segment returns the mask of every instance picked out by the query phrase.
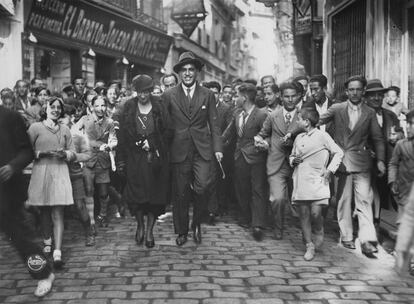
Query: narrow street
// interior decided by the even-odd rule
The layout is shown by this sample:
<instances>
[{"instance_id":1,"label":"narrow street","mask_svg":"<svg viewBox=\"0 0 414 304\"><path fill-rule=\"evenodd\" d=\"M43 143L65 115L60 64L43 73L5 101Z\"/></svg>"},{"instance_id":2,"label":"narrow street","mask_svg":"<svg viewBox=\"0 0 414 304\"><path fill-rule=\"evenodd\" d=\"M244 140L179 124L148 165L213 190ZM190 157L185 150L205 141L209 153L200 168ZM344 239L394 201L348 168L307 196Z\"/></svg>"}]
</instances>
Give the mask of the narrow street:
<instances>
[{"instance_id":1,"label":"narrow street","mask_svg":"<svg viewBox=\"0 0 414 304\"><path fill-rule=\"evenodd\" d=\"M196 247L191 239L182 248L176 247L171 217L162 223L158 223L155 231L156 247L150 250L136 245L134 240L135 226L132 218L112 220L109 228L99 230L96 248L88 248L84 246L80 225L74 220L68 221L64 242L63 257L66 262L64 270L57 273L53 291L42 300L38 300L32 295L36 282L30 278L16 252L11 248L2 234L0 241L0 303L131 303L148 304L171 303L184 304L201 303L206 304L239 303L254 304L302 303L357 304L414 303L414 280L399 278L393 270L394 258L380 247L379 259L370 260L357 251L349 251L338 244L334 223L328 222L326 226L327 233L323 251L318 253L315 259L309 262L304 261L300 230L290 218L287 224L288 228L283 241L274 241L269 230L261 243L255 242L249 232L239 227L231 217L221 218L216 226L203 226L203 243Z\"/></svg>"}]
</instances>

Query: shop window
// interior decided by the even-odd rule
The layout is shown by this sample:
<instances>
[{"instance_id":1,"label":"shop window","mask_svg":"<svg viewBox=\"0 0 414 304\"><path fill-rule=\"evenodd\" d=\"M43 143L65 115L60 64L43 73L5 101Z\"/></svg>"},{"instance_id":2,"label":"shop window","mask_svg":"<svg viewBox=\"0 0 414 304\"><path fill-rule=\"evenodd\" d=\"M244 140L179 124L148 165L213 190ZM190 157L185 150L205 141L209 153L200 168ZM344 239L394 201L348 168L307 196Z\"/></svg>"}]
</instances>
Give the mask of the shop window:
<instances>
[{"instance_id":1,"label":"shop window","mask_svg":"<svg viewBox=\"0 0 414 304\"><path fill-rule=\"evenodd\" d=\"M68 51L40 46L35 46L35 47L23 44L23 75L26 80L30 80L35 77L38 77L44 80L50 90L53 91L60 92L63 86L69 84L71 75L70 73L71 67L70 55Z\"/></svg>"},{"instance_id":2,"label":"shop window","mask_svg":"<svg viewBox=\"0 0 414 304\"><path fill-rule=\"evenodd\" d=\"M82 76L85 80L86 78L86 83L88 87L94 87L95 83L95 58L88 56L83 56L82 59Z\"/></svg>"}]
</instances>

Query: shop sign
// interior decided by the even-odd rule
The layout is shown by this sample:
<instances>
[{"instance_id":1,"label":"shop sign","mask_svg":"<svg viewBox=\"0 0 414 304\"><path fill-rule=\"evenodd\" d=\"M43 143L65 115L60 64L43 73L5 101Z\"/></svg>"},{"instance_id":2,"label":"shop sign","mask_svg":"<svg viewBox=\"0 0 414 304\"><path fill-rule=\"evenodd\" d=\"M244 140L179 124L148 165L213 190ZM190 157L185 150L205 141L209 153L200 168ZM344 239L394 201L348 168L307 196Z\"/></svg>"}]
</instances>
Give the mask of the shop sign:
<instances>
[{"instance_id":1,"label":"shop sign","mask_svg":"<svg viewBox=\"0 0 414 304\"><path fill-rule=\"evenodd\" d=\"M185 35L189 37L193 32L201 20L204 20L207 14L205 10L203 0L173 0L173 8L171 14L171 18L182 28Z\"/></svg>"},{"instance_id":2,"label":"shop sign","mask_svg":"<svg viewBox=\"0 0 414 304\"><path fill-rule=\"evenodd\" d=\"M91 47L97 50L106 50L119 53L127 57L140 61L144 60L150 63L163 66L167 57L172 40L170 36L167 35L141 25L128 18L116 15L84 1L56 0L45 0L43 1L34 1L27 22L27 28L33 32L44 33L55 36L61 39L67 40L69 45L74 42L83 44L87 47Z\"/></svg>"},{"instance_id":3,"label":"shop sign","mask_svg":"<svg viewBox=\"0 0 414 304\"><path fill-rule=\"evenodd\" d=\"M308 34L312 33L312 17L311 0L297 0L295 1L294 2L294 8L295 30L295 34L297 35L301 35Z\"/></svg>"}]
</instances>

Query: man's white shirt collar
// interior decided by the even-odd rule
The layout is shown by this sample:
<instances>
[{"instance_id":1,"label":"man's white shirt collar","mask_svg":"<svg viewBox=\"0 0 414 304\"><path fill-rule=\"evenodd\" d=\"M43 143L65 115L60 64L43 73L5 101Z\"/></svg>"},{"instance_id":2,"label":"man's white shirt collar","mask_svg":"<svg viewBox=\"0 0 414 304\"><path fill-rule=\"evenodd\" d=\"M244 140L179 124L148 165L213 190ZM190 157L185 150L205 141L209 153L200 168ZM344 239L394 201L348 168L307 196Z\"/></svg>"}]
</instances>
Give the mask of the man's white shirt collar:
<instances>
[{"instance_id":1,"label":"man's white shirt collar","mask_svg":"<svg viewBox=\"0 0 414 304\"><path fill-rule=\"evenodd\" d=\"M183 84L182 83L182 87L186 96L187 96L188 91L186 90L190 89L190 97L192 98L194 95L195 90L197 82L196 84L196 82L190 87L188 87Z\"/></svg>"}]
</instances>

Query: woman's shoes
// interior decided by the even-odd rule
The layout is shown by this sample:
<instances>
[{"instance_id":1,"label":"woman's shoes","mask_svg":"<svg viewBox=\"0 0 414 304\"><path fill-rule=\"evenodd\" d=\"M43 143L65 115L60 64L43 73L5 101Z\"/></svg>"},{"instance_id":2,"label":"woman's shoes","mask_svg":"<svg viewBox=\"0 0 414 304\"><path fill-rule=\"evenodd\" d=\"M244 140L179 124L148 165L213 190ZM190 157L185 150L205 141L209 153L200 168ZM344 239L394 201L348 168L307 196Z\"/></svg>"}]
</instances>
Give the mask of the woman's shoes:
<instances>
[{"instance_id":1,"label":"woman's shoes","mask_svg":"<svg viewBox=\"0 0 414 304\"><path fill-rule=\"evenodd\" d=\"M51 273L48 278L44 279L39 281L37 286L34 292L34 295L37 297L43 297L49 293L51 291L53 282L55 278L55 274Z\"/></svg>"},{"instance_id":2,"label":"woman's shoes","mask_svg":"<svg viewBox=\"0 0 414 304\"><path fill-rule=\"evenodd\" d=\"M153 235L151 240L148 240L148 237L145 242L145 246L148 248L153 248L155 245L155 241Z\"/></svg>"},{"instance_id":3,"label":"woman's shoes","mask_svg":"<svg viewBox=\"0 0 414 304\"><path fill-rule=\"evenodd\" d=\"M50 257L52 252L52 240L50 237L49 239L45 239L43 242L44 244L43 249L43 253L46 255L44 256Z\"/></svg>"},{"instance_id":4,"label":"woman's shoes","mask_svg":"<svg viewBox=\"0 0 414 304\"><path fill-rule=\"evenodd\" d=\"M142 230L138 227L137 226L136 235L135 233L135 238L137 245L142 245L144 242L144 232L143 228Z\"/></svg>"},{"instance_id":5,"label":"woman's shoes","mask_svg":"<svg viewBox=\"0 0 414 304\"><path fill-rule=\"evenodd\" d=\"M62 268L64 264L62 260L62 257L61 250L59 250L55 249L53 252L53 264L55 269L60 269Z\"/></svg>"}]
</instances>

